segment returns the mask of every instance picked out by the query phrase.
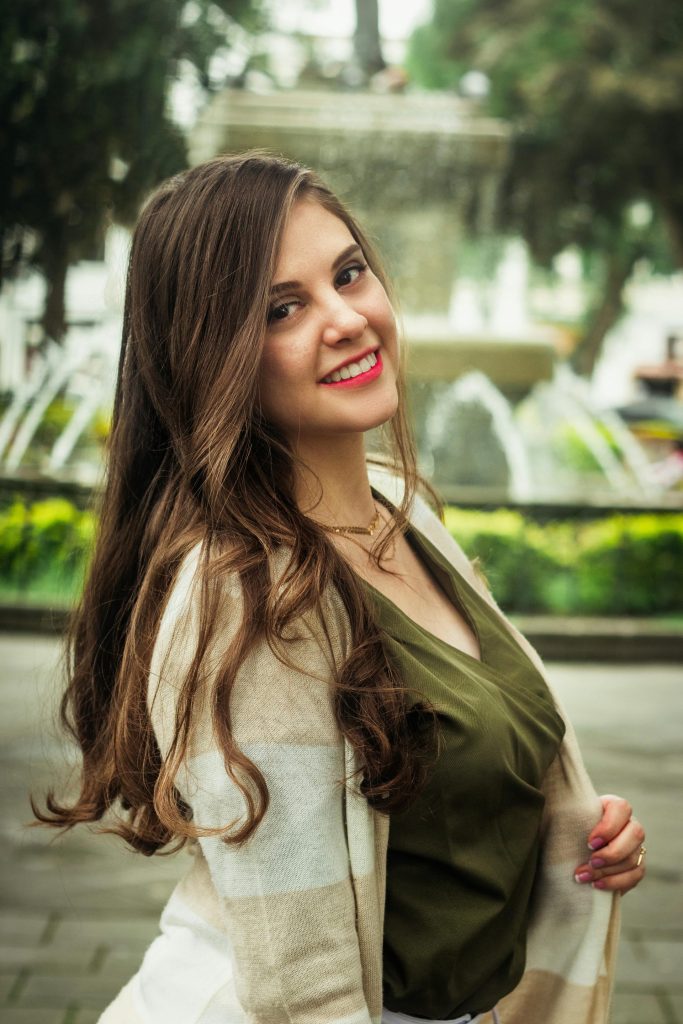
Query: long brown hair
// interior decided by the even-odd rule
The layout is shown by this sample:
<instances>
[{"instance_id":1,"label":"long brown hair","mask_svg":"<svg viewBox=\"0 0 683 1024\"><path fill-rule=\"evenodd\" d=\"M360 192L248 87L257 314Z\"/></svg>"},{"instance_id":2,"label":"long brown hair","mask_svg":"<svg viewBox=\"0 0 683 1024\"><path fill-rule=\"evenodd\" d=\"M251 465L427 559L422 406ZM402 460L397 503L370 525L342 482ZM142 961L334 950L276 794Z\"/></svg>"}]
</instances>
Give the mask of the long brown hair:
<instances>
[{"instance_id":1,"label":"long brown hair","mask_svg":"<svg viewBox=\"0 0 683 1024\"><path fill-rule=\"evenodd\" d=\"M269 801L262 772L239 749L230 731L229 697L240 667L257 640L283 652L287 627L310 609L322 616L324 596L335 587L348 613L351 641L348 656L336 669L334 696L339 728L356 750L362 773L361 789L371 804L387 812L405 806L425 776L426 728L387 657L363 588L325 532L299 510L294 498L295 455L283 436L259 414L257 381L271 286L284 225L295 200L311 196L346 224L381 283L389 287L373 247L344 205L310 170L261 152L217 157L166 182L147 201L134 232L128 272L121 352L98 533L81 601L74 614L66 640L67 687L60 706L61 721L81 748L80 794L71 805L48 793L44 812L31 802L38 821L61 828L101 820L107 811L119 809L108 828L148 855L177 839L173 848L206 831L194 826L173 781L186 750L204 657L212 642L222 583L238 574L244 612L234 640L224 652L212 686L212 723L229 773L246 798L248 814L225 838L236 842L247 838L262 819ZM163 761L146 704L150 660L165 604L183 557L202 541L198 573L202 583L198 647L178 700L175 737ZM394 531L405 521L418 481L400 373L400 408L389 424L389 453L406 486L396 513ZM277 550L289 552L287 572L277 589L272 584L268 561ZM372 554L379 563L391 536Z\"/></svg>"}]
</instances>

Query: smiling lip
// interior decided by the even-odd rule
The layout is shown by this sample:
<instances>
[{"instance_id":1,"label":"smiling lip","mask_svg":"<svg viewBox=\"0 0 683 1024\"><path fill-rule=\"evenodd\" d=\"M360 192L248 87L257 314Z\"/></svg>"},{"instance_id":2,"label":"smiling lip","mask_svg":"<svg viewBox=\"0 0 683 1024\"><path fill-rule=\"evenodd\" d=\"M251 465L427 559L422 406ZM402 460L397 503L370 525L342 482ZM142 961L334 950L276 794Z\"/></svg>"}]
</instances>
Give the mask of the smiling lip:
<instances>
[{"instance_id":1,"label":"smiling lip","mask_svg":"<svg viewBox=\"0 0 683 1024\"><path fill-rule=\"evenodd\" d=\"M370 369L354 377L334 382L329 382L321 381L320 384L328 388L352 388L366 384L376 379L382 373L383 367L380 351L376 349L375 353L377 361ZM359 356L347 363L359 361Z\"/></svg>"},{"instance_id":2,"label":"smiling lip","mask_svg":"<svg viewBox=\"0 0 683 1024\"><path fill-rule=\"evenodd\" d=\"M331 376L332 373L339 371L344 367L349 365L355 362L359 362L363 359L373 354L378 354L378 348L370 348L354 356L353 355L323 376L326 377Z\"/></svg>"}]
</instances>

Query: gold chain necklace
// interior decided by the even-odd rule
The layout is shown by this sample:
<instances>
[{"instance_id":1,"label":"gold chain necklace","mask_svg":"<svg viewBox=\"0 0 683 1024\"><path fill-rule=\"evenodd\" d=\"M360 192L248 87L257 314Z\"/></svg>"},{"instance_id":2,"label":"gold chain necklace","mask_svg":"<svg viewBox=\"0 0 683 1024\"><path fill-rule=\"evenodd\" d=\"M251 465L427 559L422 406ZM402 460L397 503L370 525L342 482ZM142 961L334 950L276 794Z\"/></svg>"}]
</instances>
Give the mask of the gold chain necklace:
<instances>
[{"instance_id":1,"label":"gold chain necklace","mask_svg":"<svg viewBox=\"0 0 683 1024\"><path fill-rule=\"evenodd\" d=\"M349 534L363 535L372 537L374 534L380 522L380 513L375 505L375 515L368 526L323 526L326 531L334 533L338 535Z\"/></svg>"}]
</instances>

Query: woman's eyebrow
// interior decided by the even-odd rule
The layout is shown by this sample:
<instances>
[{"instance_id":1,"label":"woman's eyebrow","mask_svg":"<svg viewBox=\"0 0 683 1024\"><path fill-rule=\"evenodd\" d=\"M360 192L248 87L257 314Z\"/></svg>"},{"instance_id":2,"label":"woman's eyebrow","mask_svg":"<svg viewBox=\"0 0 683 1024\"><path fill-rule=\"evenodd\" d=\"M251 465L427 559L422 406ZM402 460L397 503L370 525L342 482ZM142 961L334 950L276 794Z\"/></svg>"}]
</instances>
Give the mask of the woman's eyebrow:
<instances>
[{"instance_id":1,"label":"woman's eyebrow","mask_svg":"<svg viewBox=\"0 0 683 1024\"><path fill-rule=\"evenodd\" d=\"M332 264L330 269L333 272L351 256L357 252L362 255L362 248L359 243L354 242L343 250L335 259ZM271 297L291 289L301 288L301 282L292 280L278 283L273 285L271 289Z\"/></svg>"}]
</instances>

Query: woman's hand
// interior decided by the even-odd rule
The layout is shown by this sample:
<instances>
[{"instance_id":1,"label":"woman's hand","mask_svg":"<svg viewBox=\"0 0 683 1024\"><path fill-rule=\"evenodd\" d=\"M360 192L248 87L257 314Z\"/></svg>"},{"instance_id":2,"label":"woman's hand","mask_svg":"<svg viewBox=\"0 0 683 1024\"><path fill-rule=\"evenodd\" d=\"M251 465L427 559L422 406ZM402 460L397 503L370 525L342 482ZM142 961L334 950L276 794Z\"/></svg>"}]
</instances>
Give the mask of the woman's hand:
<instances>
[{"instance_id":1,"label":"woman's hand","mask_svg":"<svg viewBox=\"0 0 683 1024\"><path fill-rule=\"evenodd\" d=\"M644 849L645 833L641 824L632 817L632 808L626 800L612 794L608 794L601 797L604 814L588 836L588 846L593 852L588 861L579 866L575 872L575 880L581 884L590 883L596 888L624 894L633 888L641 881L645 874Z\"/></svg>"}]
</instances>

